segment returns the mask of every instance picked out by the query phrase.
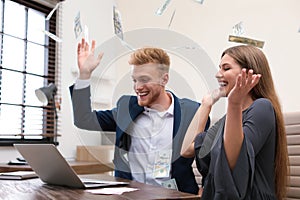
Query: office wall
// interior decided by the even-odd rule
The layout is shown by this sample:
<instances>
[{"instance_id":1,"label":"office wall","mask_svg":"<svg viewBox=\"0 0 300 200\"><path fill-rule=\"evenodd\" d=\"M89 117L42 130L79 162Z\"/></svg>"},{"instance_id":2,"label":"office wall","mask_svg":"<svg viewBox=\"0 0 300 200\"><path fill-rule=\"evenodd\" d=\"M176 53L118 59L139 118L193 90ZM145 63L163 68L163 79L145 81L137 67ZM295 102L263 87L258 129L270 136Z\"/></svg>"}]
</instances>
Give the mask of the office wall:
<instances>
[{"instance_id":1,"label":"office wall","mask_svg":"<svg viewBox=\"0 0 300 200\"><path fill-rule=\"evenodd\" d=\"M126 1L118 0L117 4L122 16L124 30L128 31L139 28L146 27L158 27L167 29L174 10L176 10L170 29L185 35L196 41L208 54L217 67L219 63L221 53L224 49L237 43L228 42L228 36L233 33L232 28L234 25L242 21L244 25L245 32L243 36L265 41L263 50L268 57L273 75L275 84L285 112L300 110L300 96L297 79L300 69L299 69L300 35L298 31L300 27L300 13L298 8L300 7L300 1L296 0L288 0L284 1L276 0L244 0L240 1L236 0L229 0L225 1L215 0L205 0L202 5L192 0L171 0L163 15L159 16L155 15L155 11L163 4L164 0L154 0L150 1L142 0L134 0Z\"/></svg>"},{"instance_id":2,"label":"office wall","mask_svg":"<svg viewBox=\"0 0 300 200\"><path fill-rule=\"evenodd\" d=\"M77 54L77 45L81 40L82 37L88 36L90 40L95 39L99 45L113 35L112 10L112 0L103 0L99 1L93 0L73 0L63 2L63 23L62 27L63 31L62 56L62 104L61 117L62 115L61 133L62 137L58 138L60 143L58 147L65 157L74 159L77 145L99 145L101 142L101 135L97 132L86 131L77 129L73 124L71 101L69 94L69 86L73 84L76 79L78 74L76 52ZM82 28L81 34L76 38L74 30L74 20L80 11L80 21ZM104 89L104 93L108 93Z\"/></svg>"},{"instance_id":3,"label":"office wall","mask_svg":"<svg viewBox=\"0 0 300 200\"><path fill-rule=\"evenodd\" d=\"M68 88L76 78L76 49L78 40L74 34L74 18L80 10L82 26L87 25L89 32L89 38L96 39L99 45L111 39L114 35L112 16L112 7L114 3L121 13L122 19L123 31L128 32L151 27L175 32L191 39L206 52L216 71L222 50L237 43L228 42L228 36L233 33L232 27L242 21L244 25L245 32L242 36L265 41L263 49L269 60L276 88L282 104L284 112L300 111L300 96L297 79L300 72L298 57L300 50L300 34L298 30L300 26L300 1L296 0L281 1L277 0L246 0L242 1L234 0L221 1L217 0L204 0L203 5L191 0L172 0L162 16L155 15L155 11L163 4L164 0L115 0L88 0L84 1L78 0L67 1L63 3L62 67L62 106L61 115L62 119L60 143L59 148L66 158L71 158L75 156L76 145L99 145L101 138L98 133L79 130L73 126L72 112ZM93 79L94 91L101 91L105 98L100 100L96 106L113 104L122 91L132 92L131 83L125 84L119 84L130 80L128 76L129 70L127 62L128 55L127 53L114 60L104 74L105 78ZM201 100L201 93L210 88L202 85L199 93L197 89L207 78L200 76L200 83L189 76L189 63L176 54L171 54L172 60L172 68L176 69L179 74L182 68L181 78L188 79L187 83L193 86L192 95L196 100ZM4 162L19 155L11 148L1 148L0 161ZM224 113L224 108L214 111L216 118ZM103 85L116 86L112 93ZM171 25L169 25L174 9L175 13ZM110 95L114 96L111 101L107 101ZM193 50L188 45L186 49ZM91 98L97 99L98 95ZM225 105L223 100L220 104ZM115 50L113 45L111 51ZM98 85L99 81L103 87Z\"/></svg>"}]
</instances>

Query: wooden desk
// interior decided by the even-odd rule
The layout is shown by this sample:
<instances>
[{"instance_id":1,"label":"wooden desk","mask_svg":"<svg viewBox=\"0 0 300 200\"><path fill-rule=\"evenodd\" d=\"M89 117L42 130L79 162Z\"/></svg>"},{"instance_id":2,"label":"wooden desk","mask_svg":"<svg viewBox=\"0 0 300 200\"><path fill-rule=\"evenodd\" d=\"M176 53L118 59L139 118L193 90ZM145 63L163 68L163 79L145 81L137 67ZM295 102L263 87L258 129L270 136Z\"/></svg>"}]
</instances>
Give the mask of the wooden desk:
<instances>
[{"instance_id":1,"label":"wooden desk","mask_svg":"<svg viewBox=\"0 0 300 200\"><path fill-rule=\"evenodd\" d=\"M157 199L161 200L172 199L198 200L201 198L199 196L187 193L179 192L175 190L163 188L164 187L153 186L145 184L118 178L103 174L96 174L92 175L85 175L82 177L91 178L97 178L107 180L129 181L127 182L131 183L126 187L137 188L140 190L124 193L121 195L98 195L92 194L88 192L83 189L76 189L58 186L48 185L43 183L39 178L24 180L0 180L0 199L12 199L16 200L33 199L43 200L56 199L66 199L70 200L74 199L79 200L95 200L93 199L101 200L105 199L116 200L135 200L144 199L142 200Z\"/></svg>"},{"instance_id":2,"label":"wooden desk","mask_svg":"<svg viewBox=\"0 0 300 200\"><path fill-rule=\"evenodd\" d=\"M112 163L104 164L99 162L95 162L77 161L69 161L69 163L74 170L77 174L92 174L108 172L109 171L113 171L113 169L114 167ZM26 171L32 171L31 167L28 165L16 165L0 164L0 172L7 172L23 170Z\"/></svg>"}]
</instances>

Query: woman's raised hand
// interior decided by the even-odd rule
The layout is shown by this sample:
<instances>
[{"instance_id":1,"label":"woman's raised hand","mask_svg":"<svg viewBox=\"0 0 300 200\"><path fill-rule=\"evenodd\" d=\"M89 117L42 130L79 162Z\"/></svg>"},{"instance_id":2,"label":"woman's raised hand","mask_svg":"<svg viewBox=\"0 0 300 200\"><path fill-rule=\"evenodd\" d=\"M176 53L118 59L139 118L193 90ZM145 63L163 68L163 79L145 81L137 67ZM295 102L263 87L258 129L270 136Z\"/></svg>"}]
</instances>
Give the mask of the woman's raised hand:
<instances>
[{"instance_id":1,"label":"woman's raised hand","mask_svg":"<svg viewBox=\"0 0 300 200\"><path fill-rule=\"evenodd\" d=\"M234 104L232 105L237 104L237 105L241 104L242 101L243 103L243 99L247 97L252 89L253 88L257 85L260 79L261 75L262 74L254 74L253 70L251 69L247 71L247 70L243 68L241 72L242 73L238 75L235 86L233 88L230 92L228 96L229 103Z\"/></svg>"},{"instance_id":2,"label":"woman's raised hand","mask_svg":"<svg viewBox=\"0 0 300 200\"><path fill-rule=\"evenodd\" d=\"M213 90L205 95L202 99L202 105L206 105L211 106L217 102L221 97L225 97L226 95L225 89L223 88L219 88L214 90Z\"/></svg>"}]
</instances>

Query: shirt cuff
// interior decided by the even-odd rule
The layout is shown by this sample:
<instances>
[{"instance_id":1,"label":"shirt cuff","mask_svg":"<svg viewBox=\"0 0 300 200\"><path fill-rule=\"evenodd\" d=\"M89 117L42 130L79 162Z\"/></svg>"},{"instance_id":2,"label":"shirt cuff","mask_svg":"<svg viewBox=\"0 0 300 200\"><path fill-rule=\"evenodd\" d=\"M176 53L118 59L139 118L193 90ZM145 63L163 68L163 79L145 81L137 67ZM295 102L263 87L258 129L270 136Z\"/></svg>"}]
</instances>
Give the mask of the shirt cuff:
<instances>
[{"instance_id":1,"label":"shirt cuff","mask_svg":"<svg viewBox=\"0 0 300 200\"><path fill-rule=\"evenodd\" d=\"M88 88L86 87L90 86L90 79L84 79L86 80L81 79L77 79L74 86L74 89L79 89Z\"/></svg>"}]
</instances>

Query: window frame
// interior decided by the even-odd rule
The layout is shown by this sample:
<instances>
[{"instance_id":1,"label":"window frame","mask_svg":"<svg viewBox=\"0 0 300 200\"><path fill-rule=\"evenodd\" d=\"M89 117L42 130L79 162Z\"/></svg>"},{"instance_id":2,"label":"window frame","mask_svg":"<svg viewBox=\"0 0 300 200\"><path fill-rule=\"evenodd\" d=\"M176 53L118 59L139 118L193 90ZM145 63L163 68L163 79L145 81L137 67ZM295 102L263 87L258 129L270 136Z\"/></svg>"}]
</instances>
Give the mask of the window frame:
<instances>
[{"instance_id":1,"label":"window frame","mask_svg":"<svg viewBox=\"0 0 300 200\"><path fill-rule=\"evenodd\" d=\"M47 106L35 106L44 109L43 110L43 127L41 131L43 134L47 134L40 139L30 139L23 136L19 139L11 138L0 138L0 146L11 146L16 143L50 143L58 145L57 138L56 140L57 135L54 137L50 134L57 133L57 128L58 118L57 113L52 106L56 102L49 102ZM44 76L42 76L44 79L44 85L38 87L43 87L49 85L47 84L54 83L56 86L57 78L57 71L56 67L57 59L57 44L53 39L47 38L47 42L45 44L47 51L47 56L45 56L45 68L46 72ZM27 10L29 8L45 13L45 15L49 14L53 8L43 5L35 1L15 0L10 0L26 7ZM57 12L55 11L50 19L47 22L45 17L46 26L46 30L51 33L56 35L57 30ZM3 42L3 37L4 33L0 31L0 38ZM36 107L29 105L25 105L23 102L22 107L23 110L26 106L30 107ZM0 70L3 70L2 64L0 62ZM3 8L5 0L0 0L3 2ZM4 10L2 7L3 11L2 15L4 15ZM26 37L26 43L28 42ZM32 74L31 72L26 74ZM21 122L20 126L23 124ZM25 118L23 115L23 119Z\"/></svg>"}]
</instances>

